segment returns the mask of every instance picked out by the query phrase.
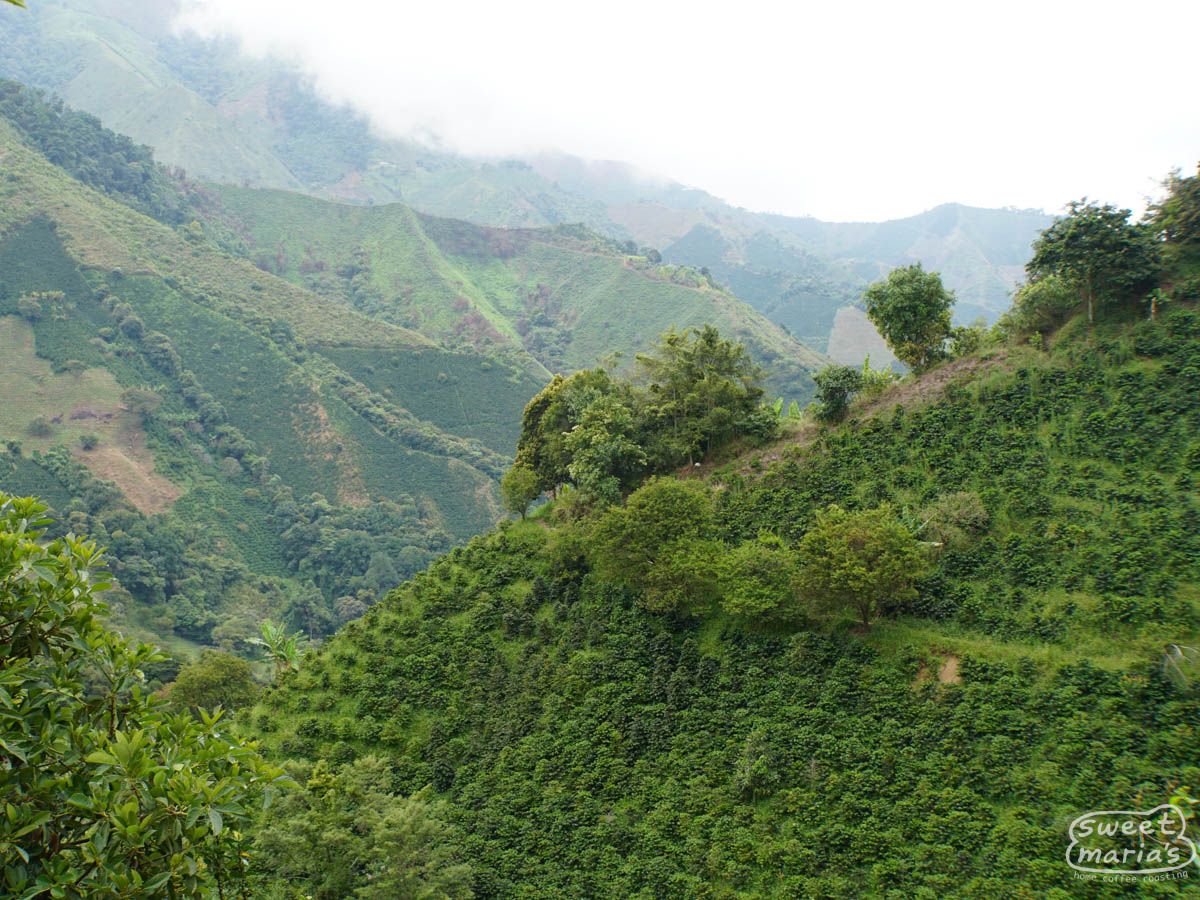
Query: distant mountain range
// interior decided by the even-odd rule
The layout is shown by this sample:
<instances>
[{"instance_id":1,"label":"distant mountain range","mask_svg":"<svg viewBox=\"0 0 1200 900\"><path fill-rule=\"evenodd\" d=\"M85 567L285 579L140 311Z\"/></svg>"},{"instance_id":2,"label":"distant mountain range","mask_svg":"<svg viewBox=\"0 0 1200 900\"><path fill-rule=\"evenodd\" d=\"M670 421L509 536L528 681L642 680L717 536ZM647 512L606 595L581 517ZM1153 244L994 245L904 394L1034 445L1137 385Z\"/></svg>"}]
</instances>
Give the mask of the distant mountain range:
<instances>
[{"instance_id":1,"label":"distant mountain range","mask_svg":"<svg viewBox=\"0 0 1200 900\"><path fill-rule=\"evenodd\" d=\"M158 158L203 181L297 191L358 204L402 202L424 213L495 227L533 227L580 223L606 237L658 250L666 261L706 269L715 280L818 351L832 348L849 361L860 360L871 332L837 325L862 319L839 311L856 303L864 286L896 265L919 260L942 273L959 298L957 320L995 319L1006 307L1035 235L1053 219L1039 211L979 209L950 204L904 219L881 223L838 223L748 212L701 191L644 176L625 164L590 162L563 155L543 155L523 160L475 159L376 134L362 116L322 101L303 74L279 62L249 59L232 43L178 35L171 26L178 6L173 0L45 0L23 15L0 18L0 74L51 90L75 106L99 116L105 124L155 148Z\"/></svg>"}]
</instances>

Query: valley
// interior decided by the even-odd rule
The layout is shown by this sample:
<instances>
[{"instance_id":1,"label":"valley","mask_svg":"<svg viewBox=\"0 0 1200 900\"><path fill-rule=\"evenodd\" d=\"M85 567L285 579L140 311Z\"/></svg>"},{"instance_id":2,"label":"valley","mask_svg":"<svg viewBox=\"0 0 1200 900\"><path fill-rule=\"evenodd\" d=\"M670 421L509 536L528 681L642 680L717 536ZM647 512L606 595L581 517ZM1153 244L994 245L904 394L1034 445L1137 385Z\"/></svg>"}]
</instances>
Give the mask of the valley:
<instances>
[{"instance_id":1,"label":"valley","mask_svg":"<svg viewBox=\"0 0 1200 900\"><path fill-rule=\"evenodd\" d=\"M312 73L318 68L184 27L187 15L262 13L172 0L0 0L0 894L17 898L340 900L512 898L1094 898L1193 895L1200 856L1200 174L1170 171L1143 210L1078 199L1060 213L939 202L903 219L842 223L751 210L635 166L536 147L515 155L465 155L432 134L393 134ZM940 57L920 79L863 57L871 36L803 32L839 50L819 92L759 78L759 63L729 41L679 49L700 9L654 33L657 10L530 13L529 9L463 9L461 34L423 33L426 10L370 10L366 26L397 25L393 54L435 49L420 87L378 69L399 106L436 74L463 81L519 25L494 82L619 19L624 36L605 72L537 71L530 96L591 85L607 103L631 66L645 87L621 100L623 133L752 166L780 122L730 135L734 114L769 89L796 124L795 159L816 140L883 167L843 137L859 119L906 124L877 142L908 141L981 181L1000 177L958 149L960 109L914 112L913 97L953 92ZM723 79L682 139L657 123L712 71ZM675 67L666 78L633 52L647 38ZM361 7L325 11L321 49ZM557 111L605 103L583 90ZM795 43L786 82L813 51ZM480 132L523 125L477 118ZM862 186L845 178L846 210ZM981 55L989 40L959 31Z\"/></svg>"}]
</instances>

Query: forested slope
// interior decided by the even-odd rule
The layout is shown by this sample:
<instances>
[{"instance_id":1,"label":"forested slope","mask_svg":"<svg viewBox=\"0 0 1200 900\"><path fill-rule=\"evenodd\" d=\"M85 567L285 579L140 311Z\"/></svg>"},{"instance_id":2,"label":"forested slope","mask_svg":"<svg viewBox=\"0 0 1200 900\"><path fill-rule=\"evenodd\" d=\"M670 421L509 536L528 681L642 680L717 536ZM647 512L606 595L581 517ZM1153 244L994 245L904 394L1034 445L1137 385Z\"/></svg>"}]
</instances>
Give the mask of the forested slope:
<instances>
[{"instance_id":1,"label":"forested slope","mask_svg":"<svg viewBox=\"0 0 1200 900\"><path fill-rule=\"evenodd\" d=\"M334 628L336 600L379 589L420 568L431 555L489 526L498 514L495 487L513 440L466 421L471 400L441 429L338 367L318 350L351 352L361 365L403 370L409 362L430 388L485 369L495 377L495 389L474 404L515 417L538 382L476 354L447 354L417 332L374 320L290 284L218 249L198 227L170 228L117 201L171 197L139 190L157 175L149 159L139 176L131 145L113 144L110 170L93 172L90 188L39 153L28 137L37 120L26 118L21 132L0 120L0 327L7 349L3 363L7 382L22 394L0 409L0 437L9 442L0 474L7 491L44 493L57 509L119 552L122 618L163 639L214 640L214 628L235 646L265 615L284 615L314 634ZM107 133L86 122L39 145L70 163ZM488 437L493 449L471 438Z\"/></svg>"},{"instance_id":2,"label":"forested slope","mask_svg":"<svg viewBox=\"0 0 1200 900\"><path fill-rule=\"evenodd\" d=\"M849 896L1102 896L1106 885L1074 881L1063 860L1066 823L1087 809L1149 809L1199 779L1194 732L1200 701L1192 682L1168 678L1170 645L1195 645L1200 618L1199 313L1180 306L1154 323L1069 324L1047 350L1015 346L963 366L958 381L935 369L893 409L885 397L813 442L787 443L716 470L706 492L714 506L709 551L734 554L773 533L791 545L830 502L855 510L886 502L941 546L910 599L887 604L870 629L735 616L733 603L663 613L661 598L605 578L603 519L564 524L549 512L478 538L391 595L270 692L247 720L276 755L345 764L368 753L384 756L400 793L431 784L449 803L481 896ZM652 534L655 547L669 543L672 525Z\"/></svg>"}]
</instances>

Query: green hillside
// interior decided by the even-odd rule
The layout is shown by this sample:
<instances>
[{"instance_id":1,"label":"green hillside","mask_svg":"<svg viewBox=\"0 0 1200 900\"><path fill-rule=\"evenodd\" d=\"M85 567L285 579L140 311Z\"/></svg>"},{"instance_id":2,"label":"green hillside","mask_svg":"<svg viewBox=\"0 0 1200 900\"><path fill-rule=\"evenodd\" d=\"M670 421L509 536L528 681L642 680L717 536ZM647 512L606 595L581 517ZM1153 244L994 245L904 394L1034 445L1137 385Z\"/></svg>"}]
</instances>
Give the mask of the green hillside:
<instances>
[{"instance_id":1,"label":"green hillside","mask_svg":"<svg viewBox=\"0 0 1200 900\"><path fill-rule=\"evenodd\" d=\"M401 204L360 208L278 191L202 187L158 166L149 150L13 82L0 84L0 340L6 350L2 373L19 398L0 411L0 439L13 445L0 464L5 490L46 496L79 527L121 550L119 620L160 641L215 642L237 650L263 617L276 616L317 637L362 611L378 592L421 569L433 555L492 526L500 514L497 482L515 450L522 408L556 370L569 373L620 350L629 360L667 328L711 323L746 341L770 371L774 393L803 400L811 391L811 373L823 360L691 270L651 265L587 231L506 231L424 216Z\"/></svg>"},{"instance_id":2,"label":"green hillside","mask_svg":"<svg viewBox=\"0 0 1200 900\"><path fill-rule=\"evenodd\" d=\"M94 188L73 179L29 144L31 118L25 117L22 133L0 120L0 338L11 399L0 410L0 438L9 443L0 465L4 490L45 495L73 528L89 531L121 554L119 619L161 641L218 641L236 648L265 615L282 616L315 635L337 626L337 601L371 593L422 568L431 556L491 525L499 514L495 485L516 440L510 424L540 383L477 353L445 351L417 332L371 318L277 278L216 248L196 226L166 227L112 198L130 199L121 179L93 172ZM86 156L106 132L79 122L36 146L62 158L66 148ZM468 395L450 412L445 402L462 383ZM111 173L125 173L117 159L130 148L115 144Z\"/></svg>"},{"instance_id":3,"label":"green hillside","mask_svg":"<svg viewBox=\"0 0 1200 900\"><path fill-rule=\"evenodd\" d=\"M401 204L357 208L285 192L218 187L220 222L246 237L250 254L260 267L376 317L414 329L447 346L481 350L510 359L517 369L545 377L546 371L567 372L590 366L616 351L629 359L667 329L711 324L744 343L765 367L774 392L805 398L812 390L807 371L820 367L823 359L692 269L656 265L580 228L503 230L422 215Z\"/></svg>"},{"instance_id":4,"label":"green hillside","mask_svg":"<svg viewBox=\"0 0 1200 900\"><path fill-rule=\"evenodd\" d=\"M854 510L886 502L915 522L936 523L944 548L909 600L890 606L865 634L847 623L761 624L713 611L658 613L637 587L620 587L601 573L595 518L563 525L551 511L476 539L393 593L270 693L247 719L274 755L344 763L376 753L390 764L392 789L405 794L430 784L449 805L479 896L1108 896L1104 883L1073 881L1063 861L1066 824L1085 809L1149 809L1200 778L1193 734L1200 701L1195 689L1166 678L1164 647L1196 644L1200 622L1199 394L1193 378L1200 347L1200 312L1180 306L1156 323L1110 323L1091 332L1076 319L1044 351L1010 344L955 362L857 408L848 424L817 434L808 429L708 475L718 546L743 548L768 532L790 544L813 526L815 512L834 502ZM947 510L973 507L973 524L955 532Z\"/></svg>"}]
</instances>

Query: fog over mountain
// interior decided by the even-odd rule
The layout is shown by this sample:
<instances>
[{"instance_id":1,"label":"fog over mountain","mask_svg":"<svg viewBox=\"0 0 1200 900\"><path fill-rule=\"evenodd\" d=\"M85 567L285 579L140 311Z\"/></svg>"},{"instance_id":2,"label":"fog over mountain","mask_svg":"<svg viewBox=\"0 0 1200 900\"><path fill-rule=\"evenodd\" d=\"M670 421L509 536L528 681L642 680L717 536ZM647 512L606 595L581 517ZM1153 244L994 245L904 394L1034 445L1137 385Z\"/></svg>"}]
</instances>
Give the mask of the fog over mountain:
<instances>
[{"instance_id":1,"label":"fog over mountain","mask_svg":"<svg viewBox=\"0 0 1200 900\"><path fill-rule=\"evenodd\" d=\"M180 21L200 33L235 35L253 52L281 51L300 61L326 96L352 103L392 136L431 136L464 153L508 156L554 149L593 159L615 159L707 190L739 207L839 221L873 221L910 215L946 202L1057 209L1082 194L1137 208L1156 187L1153 178L1173 167L1187 167L1200 136L1200 123L1170 121L1191 79L1191 45L1200 17L1196 4L1153 0L1132 19L1123 7L1082 3L901 4L873 2L785 7L756 0L729 8L670 2L648 5L619 0L597 9L542 2L392 5L350 0L335 9L314 0L191 0ZM1114 110L1136 110L1144 129L1096 129ZM1161 90L1145 95L1139 73L1150 71Z\"/></svg>"}]
</instances>

